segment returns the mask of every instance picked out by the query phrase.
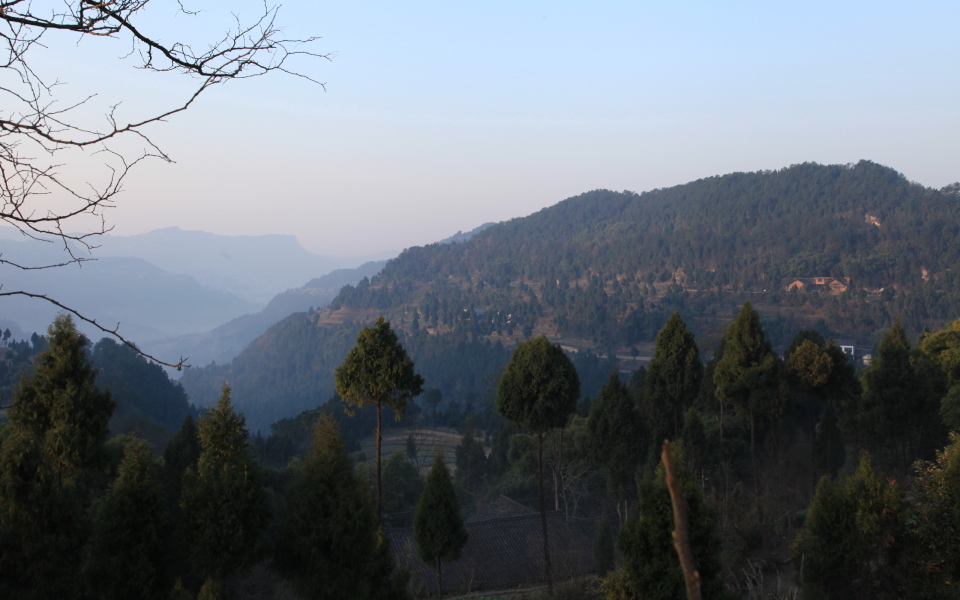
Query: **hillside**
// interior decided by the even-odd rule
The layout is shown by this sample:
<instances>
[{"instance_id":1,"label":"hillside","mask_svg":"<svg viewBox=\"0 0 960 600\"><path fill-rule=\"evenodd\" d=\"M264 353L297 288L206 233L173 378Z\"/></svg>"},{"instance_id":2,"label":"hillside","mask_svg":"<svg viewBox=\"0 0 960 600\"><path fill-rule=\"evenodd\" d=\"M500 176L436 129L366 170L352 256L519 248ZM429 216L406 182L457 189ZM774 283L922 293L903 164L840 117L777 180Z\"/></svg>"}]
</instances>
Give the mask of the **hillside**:
<instances>
[{"instance_id":1,"label":"hillside","mask_svg":"<svg viewBox=\"0 0 960 600\"><path fill-rule=\"evenodd\" d=\"M321 277L313 279L301 287L287 290L273 297L262 311L239 316L209 331L185 335L161 341L151 345L151 349L162 355L189 357L189 364L201 366L214 362L222 364L230 361L236 356L252 341L261 335L273 324L296 312L306 312L312 308L320 308L326 306L342 287L374 275L384 266L385 261L373 261L352 269L338 269Z\"/></svg>"},{"instance_id":2,"label":"hillside","mask_svg":"<svg viewBox=\"0 0 960 600\"><path fill-rule=\"evenodd\" d=\"M960 255L960 201L953 187L938 191L914 184L892 169L862 160L854 166L802 164L776 171L729 174L641 194L597 190L573 197L532 215L489 227L466 243L409 248L372 280L345 289L332 302L328 322L340 322L342 313L361 321L383 312L409 324L415 316L440 331L466 327L481 335L517 336L524 329L588 341L600 347L635 344L652 338L668 312L679 308L703 333L715 327L745 295L769 317L811 322L828 333L867 339L897 316L916 332L928 325L938 325L960 312L956 266ZM850 290L841 296L784 293L785 277L850 277ZM887 289L883 302L874 296Z\"/></svg>"},{"instance_id":3,"label":"hillside","mask_svg":"<svg viewBox=\"0 0 960 600\"><path fill-rule=\"evenodd\" d=\"M487 394L514 341L542 332L575 351L585 395L610 371L609 355L644 354L671 311L679 310L707 353L743 300L750 300L764 316L766 332L776 346L785 346L798 330L812 326L828 336L855 339L868 350L896 317L914 334L960 316L960 285L953 267L960 259L960 199L952 188L939 191L912 184L894 170L865 161L851 166L804 164L773 172L731 174L640 194L599 190L573 197L529 216L490 226L464 242L408 248L375 276L343 288L326 310L294 315L272 327L228 365L190 371L182 381L196 404L212 402L223 380L231 381L238 405L261 426L324 402L333 392L333 372L353 344L360 325L383 313L404 335L404 342L428 384L458 402ZM783 288L789 277L850 277L849 291L837 296L824 292L786 292ZM620 360L621 369L635 369L637 361Z\"/></svg>"}]
</instances>

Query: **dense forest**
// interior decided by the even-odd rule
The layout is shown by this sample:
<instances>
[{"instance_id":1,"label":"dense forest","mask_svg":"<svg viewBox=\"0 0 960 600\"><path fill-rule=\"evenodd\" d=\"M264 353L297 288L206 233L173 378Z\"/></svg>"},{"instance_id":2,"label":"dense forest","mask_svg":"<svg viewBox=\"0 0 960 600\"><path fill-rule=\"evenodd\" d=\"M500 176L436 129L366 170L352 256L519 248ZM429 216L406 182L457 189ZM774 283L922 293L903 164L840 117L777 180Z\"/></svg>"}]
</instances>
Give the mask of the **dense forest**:
<instances>
[{"instance_id":1,"label":"dense forest","mask_svg":"<svg viewBox=\"0 0 960 600\"><path fill-rule=\"evenodd\" d=\"M650 341L671 310L679 310L699 334L715 329L744 299L753 302L767 319L797 317L826 334L878 342L880 332L898 317L913 334L948 321L960 308L955 266L960 258L960 201L955 187L937 191L910 182L892 169L862 160L854 166L803 164L776 171L730 174L640 194L598 190L568 199L532 215L491 226L464 244L410 247L370 281L344 288L329 306L334 313L349 309L403 316L409 325L415 312L421 325L446 329L466 327L478 335L511 335L533 329L553 335L587 339L600 346ZM783 289L786 277L849 277L852 283L845 295L827 297L814 293L787 294ZM774 345L785 346L790 339L774 335Z\"/></svg>"},{"instance_id":2,"label":"dense forest","mask_svg":"<svg viewBox=\"0 0 960 600\"><path fill-rule=\"evenodd\" d=\"M883 333L874 362L859 372L841 348L814 330L797 331L783 355L775 354L756 310L746 302L726 326L716 352L705 360L678 311L669 316L656 336L652 360L627 377L612 368L594 398L584 395L577 366L560 347L539 336L518 345L487 394L441 410L442 391L426 388L423 408L407 401L386 412L384 422L408 435L407 449L386 455L382 464L383 504L377 508L381 476L357 445L379 425L373 405L338 396L271 427L270 436L251 435L225 384L216 403L195 416L161 370L109 341L90 347L65 316L57 319L18 386L0 434L0 558L5 573L0 590L5 597L404 598L430 589L394 562L406 556L377 533L380 526L417 528L424 503L446 502L456 521L436 543L470 543L455 523L502 495L535 508L539 488L546 492L547 506L583 535L596 537L597 579L568 576L558 562L555 587L531 594L610 599L682 597L683 579L669 536L674 525L659 443L670 438L675 467L688 506L689 534L705 597L905 598L954 599L960 541L960 319L912 341L898 321ZM162 441L145 441L141 430L115 436L116 413L142 410L154 404L157 424L185 414L178 432ZM538 421L508 407L516 386L555 386L561 380L570 403L546 405ZM457 429L460 440L446 462L437 458L426 480L414 437L436 427ZM533 372L549 367L536 358L517 358L530 347L549 347L567 371L509 382L518 361ZM147 400L124 389L156 386L173 392ZM586 384L602 361L595 356L582 367ZM357 331L346 361L361 344L366 329ZM418 374L409 386L417 394L424 380ZM347 393L338 373L335 388ZM108 373L112 384L96 385Z\"/></svg>"}]
</instances>

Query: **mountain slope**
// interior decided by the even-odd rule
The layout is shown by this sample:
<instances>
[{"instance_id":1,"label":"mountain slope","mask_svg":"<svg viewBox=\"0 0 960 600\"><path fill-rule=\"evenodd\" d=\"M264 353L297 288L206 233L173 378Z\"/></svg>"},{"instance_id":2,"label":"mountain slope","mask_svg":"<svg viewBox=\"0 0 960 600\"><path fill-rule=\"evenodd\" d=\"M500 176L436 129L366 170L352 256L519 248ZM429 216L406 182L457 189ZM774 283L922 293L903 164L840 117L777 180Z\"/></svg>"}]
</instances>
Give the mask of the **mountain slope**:
<instances>
[{"instance_id":1,"label":"mountain slope","mask_svg":"<svg viewBox=\"0 0 960 600\"><path fill-rule=\"evenodd\" d=\"M201 366L214 362L222 364L230 361L242 351L248 344L261 335L272 325L294 313L325 307L343 286L356 283L365 277L372 277L385 266L385 261L369 262L354 269L339 269L318 278L313 279L300 288L288 290L275 296L261 312L242 315L205 333L195 333L161 341L151 345L151 351L166 356L180 356L189 357L189 364Z\"/></svg>"},{"instance_id":2,"label":"mountain slope","mask_svg":"<svg viewBox=\"0 0 960 600\"><path fill-rule=\"evenodd\" d=\"M914 333L960 316L960 281L954 267L960 259L960 197L952 190L937 191L913 184L891 169L867 162L851 166L802 164L774 172L738 173L640 194L596 190L563 201L529 216L494 225L461 243L408 248L374 277L343 288L327 310L288 317L254 342L229 365L189 373L182 379L193 400L203 405L226 379L233 385L238 404L262 423L323 401L332 391L332 374L352 345L359 327L383 313L399 331L419 370L448 397L462 403L469 393L482 394L515 340L544 332L571 349L596 349L605 356L626 354L634 344L650 344L672 310L678 310L707 352L742 302L750 300L763 314L765 328L774 345L786 345L798 329L812 327L829 336L854 338L868 348L897 317ZM838 296L815 292L784 292L785 278L819 276L851 277L850 291Z\"/></svg>"}]
</instances>

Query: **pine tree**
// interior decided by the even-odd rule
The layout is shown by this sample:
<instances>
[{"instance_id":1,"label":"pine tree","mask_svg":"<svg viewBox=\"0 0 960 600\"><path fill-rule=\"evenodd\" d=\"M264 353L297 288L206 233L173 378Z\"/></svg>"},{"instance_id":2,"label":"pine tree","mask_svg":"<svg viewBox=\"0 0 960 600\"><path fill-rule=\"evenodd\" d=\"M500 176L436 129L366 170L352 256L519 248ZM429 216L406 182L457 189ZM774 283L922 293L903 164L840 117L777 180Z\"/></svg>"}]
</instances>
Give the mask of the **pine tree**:
<instances>
[{"instance_id":1,"label":"pine tree","mask_svg":"<svg viewBox=\"0 0 960 600\"><path fill-rule=\"evenodd\" d=\"M749 416L751 438L751 462L755 457L755 430L758 417L775 423L784 413L786 406L782 387L780 362L766 338L760 322L760 318L749 302L745 302L738 314L728 327L723 338L723 353L716 365L713 377L716 387L716 393L721 402L730 403L741 413ZM754 466L753 471L756 479L756 470Z\"/></svg>"},{"instance_id":2,"label":"pine tree","mask_svg":"<svg viewBox=\"0 0 960 600\"><path fill-rule=\"evenodd\" d=\"M655 350L645 377L643 398L646 408L647 423L651 431L654 445L659 446L666 439L677 439L680 435L683 414L698 395L703 374L703 367L693 334L687 328L678 312L674 311L656 337Z\"/></svg>"},{"instance_id":3,"label":"pine tree","mask_svg":"<svg viewBox=\"0 0 960 600\"><path fill-rule=\"evenodd\" d=\"M528 428L537 435L537 461L539 500L544 551L545 572L549 594L552 595L552 578L543 489L543 476L542 443L543 433L551 429L564 427L571 414L575 412L580 390L579 378L575 367L559 345L550 343L543 335L517 344L498 384L497 406L500 414L516 424Z\"/></svg>"},{"instance_id":4,"label":"pine tree","mask_svg":"<svg viewBox=\"0 0 960 600\"><path fill-rule=\"evenodd\" d=\"M325 414L316 425L312 448L303 461L291 490L282 519L274 560L275 567L293 583L298 593L304 598L337 600L366 599L371 593L370 571L377 544L377 520L368 490L357 478L334 419Z\"/></svg>"},{"instance_id":5,"label":"pine tree","mask_svg":"<svg viewBox=\"0 0 960 600\"><path fill-rule=\"evenodd\" d=\"M882 590L891 588L892 551L896 549L902 536L902 511L898 486L885 480L874 471L868 453L862 452L858 469L853 476L838 484L825 475L819 482L807 513L804 531L798 536L791 549L794 564L800 574L805 596L813 598L877 598Z\"/></svg>"},{"instance_id":6,"label":"pine tree","mask_svg":"<svg viewBox=\"0 0 960 600\"><path fill-rule=\"evenodd\" d=\"M931 440L924 440L940 425L939 404L945 390L931 389L928 385L934 376L921 377L912 359L910 343L900 322L896 322L881 338L876 359L861 374L863 391L856 421L862 440L899 473L904 474L912 461ZM941 439L937 434L937 443Z\"/></svg>"},{"instance_id":7,"label":"pine tree","mask_svg":"<svg viewBox=\"0 0 960 600\"><path fill-rule=\"evenodd\" d=\"M199 439L201 451L196 469L188 469L184 482L181 505L186 545L189 549L196 569L210 582L211 589L221 589L226 577L250 567L258 554L260 537L269 520L269 506L243 416L236 413L230 401L230 388L224 383L222 395L216 406L207 409L207 414L198 420Z\"/></svg>"},{"instance_id":8,"label":"pine tree","mask_svg":"<svg viewBox=\"0 0 960 600\"><path fill-rule=\"evenodd\" d=\"M162 490L154 478L154 463L150 447L145 442L138 440L127 445L117 478L110 486L97 508L94 520L90 565L87 571L91 587L98 598L121 600L136 598L147 600L166 598L172 585L169 534L170 523Z\"/></svg>"},{"instance_id":9,"label":"pine tree","mask_svg":"<svg viewBox=\"0 0 960 600\"><path fill-rule=\"evenodd\" d=\"M0 574L0 597L35 598L73 598L79 593L82 549L88 535L88 527L84 516L92 488L104 478L106 463L104 447L113 406L110 396L97 390L94 384L95 373L84 350L88 340L77 331L71 317L60 314L48 329L49 344L38 337L34 346L47 346L35 357L33 373L23 377L14 394L14 405L8 410L9 427L0 449Z\"/></svg>"},{"instance_id":10,"label":"pine tree","mask_svg":"<svg viewBox=\"0 0 960 600\"><path fill-rule=\"evenodd\" d=\"M621 383L618 372L614 368L601 389L597 399L593 404L587 422L589 456L607 473L607 489L616 502L621 521L627 518L626 504L635 489L635 475L647 450L647 436L640 417L625 386Z\"/></svg>"},{"instance_id":11,"label":"pine tree","mask_svg":"<svg viewBox=\"0 0 960 600\"><path fill-rule=\"evenodd\" d=\"M442 561L456 560L467 540L467 535L460 513L460 506L449 473L441 455L437 455L428 477L426 486L417 506L414 522L414 536L419 556L426 564L436 561L438 598L442 598Z\"/></svg>"},{"instance_id":12,"label":"pine tree","mask_svg":"<svg viewBox=\"0 0 960 600\"><path fill-rule=\"evenodd\" d=\"M103 446L109 432L108 424L115 405L109 394L99 391L95 385L96 374L84 349L89 342L76 328L69 315L59 314L48 330L49 347L35 357L33 374L21 380L14 394L14 403L9 412L10 425L14 428L32 432L38 440L49 465L62 484L87 486L102 478L106 460Z\"/></svg>"},{"instance_id":13,"label":"pine tree","mask_svg":"<svg viewBox=\"0 0 960 600\"><path fill-rule=\"evenodd\" d=\"M336 391L344 401L355 406L375 405L377 414L376 437L376 492L378 518L382 511L381 456L382 432L381 410L384 404L394 410L397 420L403 417L407 403L423 392L423 378L414 371L414 363L408 356L388 322L381 316L372 327L364 327L359 334L355 347L351 349L341 366L337 368L335 375Z\"/></svg>"}]
</instances>

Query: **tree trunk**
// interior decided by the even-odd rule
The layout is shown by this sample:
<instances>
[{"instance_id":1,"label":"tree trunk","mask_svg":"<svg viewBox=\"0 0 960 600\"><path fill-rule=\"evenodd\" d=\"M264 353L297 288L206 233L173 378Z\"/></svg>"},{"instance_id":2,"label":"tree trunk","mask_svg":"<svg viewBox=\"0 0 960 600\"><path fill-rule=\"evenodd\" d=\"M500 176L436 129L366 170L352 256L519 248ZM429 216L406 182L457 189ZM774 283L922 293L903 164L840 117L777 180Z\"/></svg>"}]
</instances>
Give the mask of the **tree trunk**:
<instances>
[{"instance_id":1,"label":"tree trunk","mask_svg":"<svg viewBox=\"0 0 960 600\"><path fill-rule=\"evenodd\" d=\"M552 575L548 544L548 537L547 524L545 512L545 505L542 476L542 433L538 433L538 449L537 453L538 473L539 502L541 519L545 568L548 596L552 598L553 594Z\"/></svg>"},{"instance_id":2,"label":"tree trunk","mask_svg":"<svg viewBox=\"0 0 960 600\"><path fill-rule=\"evenodd\" d=\"M382 498L381 475L381 444L382 440L381 417L381 403L377 401L376 448L376 490L377 512L378 523L382 521Z\"/></svg>"},{"instance_id":3,"label":"tree trunk","mask_svg":"<svg viewBox=\"0 0 960 600\"><path fill-rule=\"evenodd\" d=\"M750 410L751 453L751 468L754 482L755 494L758 494L758 485L755 458L755 414L753 410Z\"/></svg>"},{"instance_id":4,"label":"tree trunk","mask_svg":"<svg viewBox=\"0 0 960 600\"><path fill-rule=\"evenodd\" d=\"M441 559L438 555L437 560L438 586L438 599L442 600L442 566Z\"/></svg>"}]
</instances>

